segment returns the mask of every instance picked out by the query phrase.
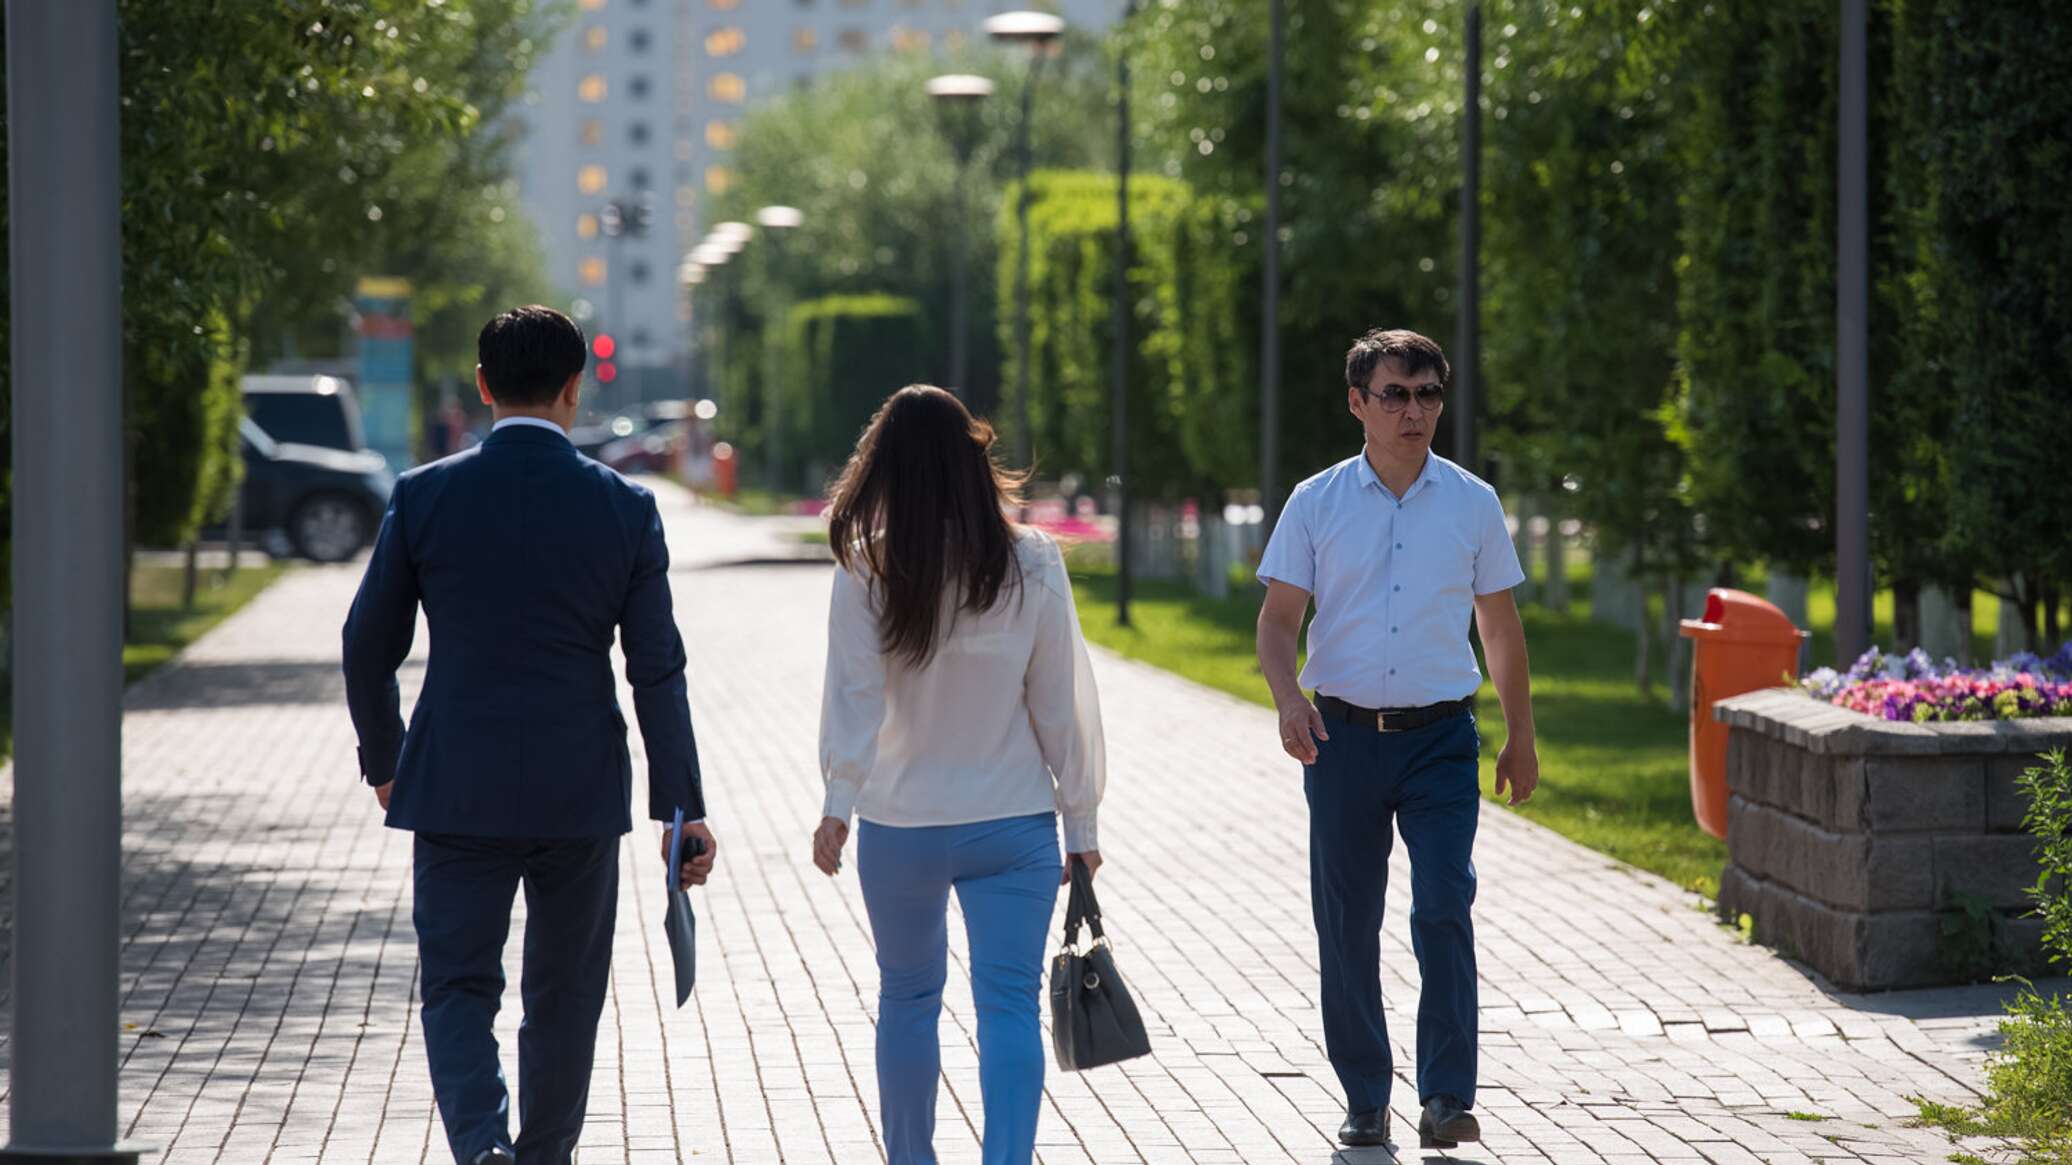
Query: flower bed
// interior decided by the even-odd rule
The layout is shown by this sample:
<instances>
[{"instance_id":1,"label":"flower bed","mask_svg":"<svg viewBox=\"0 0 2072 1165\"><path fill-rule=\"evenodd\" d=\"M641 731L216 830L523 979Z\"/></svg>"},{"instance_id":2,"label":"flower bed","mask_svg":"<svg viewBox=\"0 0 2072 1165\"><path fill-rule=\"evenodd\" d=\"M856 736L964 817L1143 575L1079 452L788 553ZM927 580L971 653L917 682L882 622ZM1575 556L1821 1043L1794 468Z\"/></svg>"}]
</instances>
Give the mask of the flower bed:
<instances>
[{"instance_id":1,"label":"flower bed","mask_svg":"<svg viewBox=\"0 0 2072 1165\"><path fill-rule=\"evenodd\" d=\"M1998 720L2045 716L2072 716L2072 642L2067 643L2048 659L2025 651L1985 668L1966 669L1947 659L1938 664L1918 647L1905 655L1886 654L1874 647L1858 659L1846 673L1830 668L1818 669L1801 680L1801 687L1818 699L1885 720L1917 723Z\"/></svg>"}]
</instances>

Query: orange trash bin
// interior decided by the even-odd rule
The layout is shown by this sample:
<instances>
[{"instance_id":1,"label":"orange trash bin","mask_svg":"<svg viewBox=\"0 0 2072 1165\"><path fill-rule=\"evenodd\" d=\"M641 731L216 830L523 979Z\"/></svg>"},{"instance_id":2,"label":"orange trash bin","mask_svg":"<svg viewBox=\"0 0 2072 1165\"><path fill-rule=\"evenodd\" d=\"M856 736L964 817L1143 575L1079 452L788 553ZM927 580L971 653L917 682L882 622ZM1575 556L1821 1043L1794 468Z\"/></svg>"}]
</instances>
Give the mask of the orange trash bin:
<instances>
[{"instance_id":1,"label":"orange trash bin","mask_svg":"<svg viewBox=\"0 0 2072 1165\"><path fill-rule=\"evenodd\" d=\"M1713 702L1751 691L1795 683L1801 644L1809 634L1795 627L1779 608L1755 595L1735 589L1717 588L1708 591L1703 619L1680 621L1681 635L1694 641L1691 696L1690 779L1694 815L1700 827L1716 838L1725 839L1727 830L1726 753L1729 729L1712 718Z\"/></svg>"}]
</instances>

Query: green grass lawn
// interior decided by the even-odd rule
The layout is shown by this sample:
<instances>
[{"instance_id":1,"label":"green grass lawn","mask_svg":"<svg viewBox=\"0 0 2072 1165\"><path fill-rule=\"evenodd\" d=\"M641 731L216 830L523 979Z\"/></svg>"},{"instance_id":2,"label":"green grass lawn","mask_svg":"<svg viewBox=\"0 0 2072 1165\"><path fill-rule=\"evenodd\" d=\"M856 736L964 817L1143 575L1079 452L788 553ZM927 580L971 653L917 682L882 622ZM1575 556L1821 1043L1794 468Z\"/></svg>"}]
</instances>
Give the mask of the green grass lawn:
<instances>
[{"instance_id":1,"label":"green grass lawn","mask_svg":"<svg viewBox=\"0 0 2072 1165\"><path fill-rule=\"evenodd\" d=\"M130 636L124 648L125 679L131 683L172 658L176 653L243 606L287 569L279 563L256 567L244 567L227 580L222 571L201 571L192 610L182 609L182 569L176 566L139 565L132 574L132 606Z\"/></svg>"},{"instance_id":2,"label":"green grass lawn","mask_svg":"<svg viewBox=\"0 0 2072 1165\"><path fill-rule=\"evenodd\" d=\"M1691 814L1687 761L1688 719L1669 709L1659 687L1653 697L1641 697L1632 679L1634 644L1628 633L1587 622L1586 589L1578 588L1577 613L1561 617L1530 606L1523 612L1532 659L1542 783L1532 802L1516 811L1589 847L1711 896L1725 857L1724 845L1699 830ZM1269 707L1272 702L1253 655L1258 592L1248 584L1223 601L1201 597L1182 584L1139 582L1133 595L1131 628L1115 625L1113 572L1089 566L1074 570L1075 589L1088 639L1118 652ZM1486 684L1482 692L1483 790L1488 793L1504 735L1494 690Z\"/></svg>"},{"instance_id":3,"label":"green grass lawn","mask_svg":"<svg viewBox=\"0 0 2072 1165\"><path fill-rule=\"evenodd\" d=\"M199 580L193 609L182 608L182 569L176 566L139 565L132 575L131 633L123 654L125 682L133 682L172 658L175 654L248 602L287 569L281 564L241 568L234 577L226 579L221 571L203 571ZM12 700L0 698L0 762L11 756Z\"/></svg>"}]
</instances>

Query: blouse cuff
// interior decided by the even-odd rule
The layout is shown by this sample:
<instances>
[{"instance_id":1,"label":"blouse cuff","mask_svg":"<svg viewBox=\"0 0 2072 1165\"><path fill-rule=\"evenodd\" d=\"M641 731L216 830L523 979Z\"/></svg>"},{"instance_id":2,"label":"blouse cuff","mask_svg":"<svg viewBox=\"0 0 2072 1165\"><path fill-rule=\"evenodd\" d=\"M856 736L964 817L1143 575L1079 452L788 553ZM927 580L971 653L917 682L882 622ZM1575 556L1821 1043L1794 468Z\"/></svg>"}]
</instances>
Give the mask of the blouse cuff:
<instances>
[{"instance_id":1,"label":"blouse cuff","mask_svg":"<svg viewBox=\"0 0 2072 1165\"><path fill-rule=\"evenodd\" d=\"M857 792L856 788L846 781L832 780L828 782L823 807L823 817L836 819L847 825L853 815Z\"/></svg>"},{"instance_id":2,"label":"blouse cuff","mask_svg":"<svg viewBox=\"0 0 2072 1165\"><path fill-rule=\"evenodd\" d=\"M1082 853L1098 850L1096 819L1093 814L1082 816L1068 815L1063 818L1063 830L1066 853Z\"/></svg>"}]
</instances>

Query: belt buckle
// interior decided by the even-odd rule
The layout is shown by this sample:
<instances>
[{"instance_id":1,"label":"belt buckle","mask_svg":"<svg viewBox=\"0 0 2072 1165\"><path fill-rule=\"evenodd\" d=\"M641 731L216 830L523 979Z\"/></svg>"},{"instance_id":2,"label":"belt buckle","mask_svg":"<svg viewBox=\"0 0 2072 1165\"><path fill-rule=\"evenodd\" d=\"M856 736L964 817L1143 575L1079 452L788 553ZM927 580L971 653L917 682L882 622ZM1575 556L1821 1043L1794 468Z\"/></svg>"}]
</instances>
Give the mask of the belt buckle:
<instances>
[{"instance_id":1,"label":"belt buckle","mask_svg":"<svg viewBox=\"0 0 2072 1165\"><path fill-rule=\"evenodd\" d=\"M1390 714L1385 712L1376 712L1376 723L1378 732L1383 734L1406 731L1402 728L1391 728L1388 723Z\"/></svg>"}]
</instances>

